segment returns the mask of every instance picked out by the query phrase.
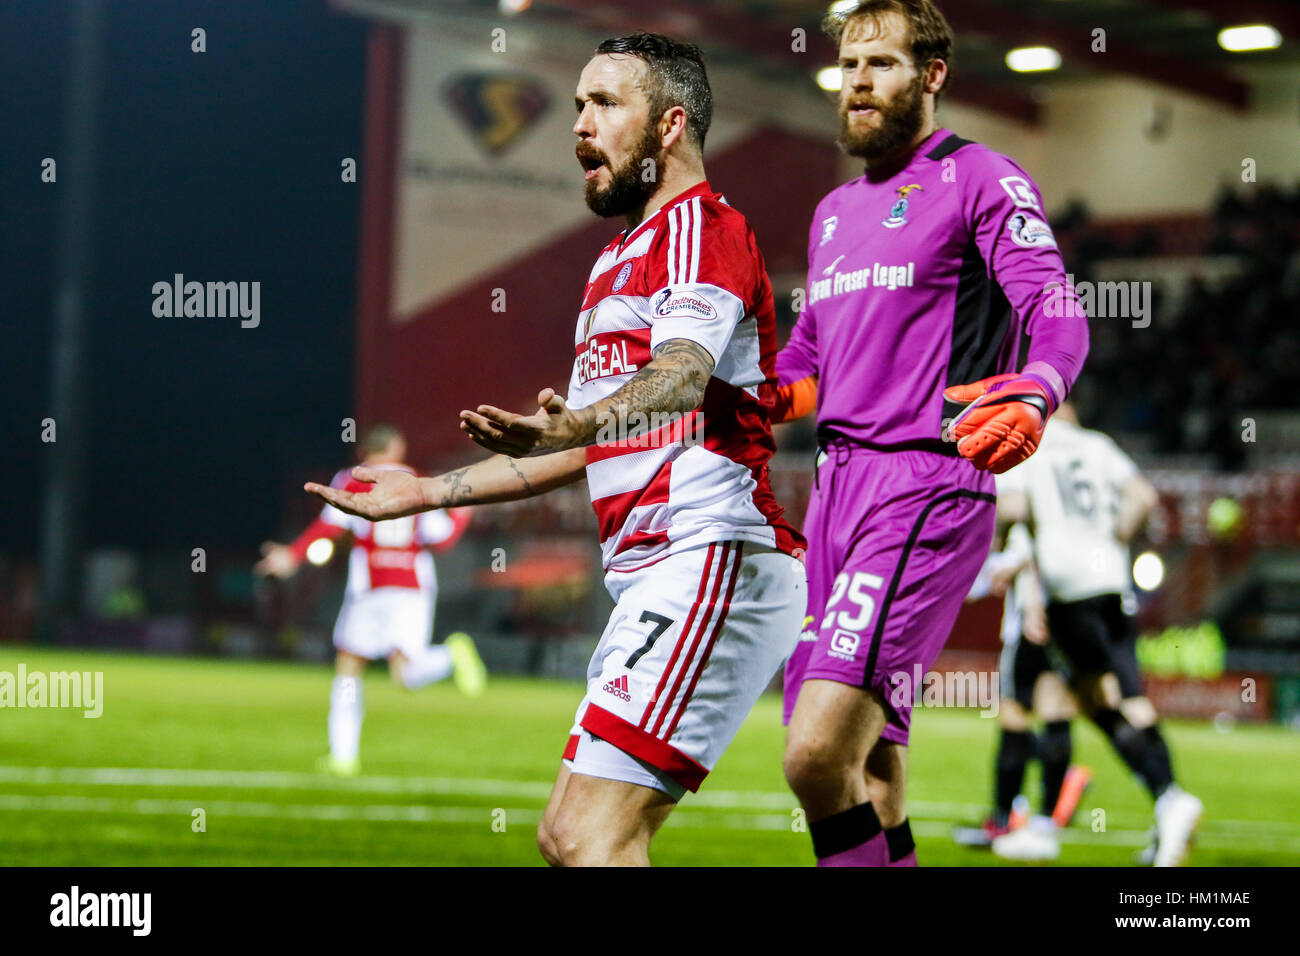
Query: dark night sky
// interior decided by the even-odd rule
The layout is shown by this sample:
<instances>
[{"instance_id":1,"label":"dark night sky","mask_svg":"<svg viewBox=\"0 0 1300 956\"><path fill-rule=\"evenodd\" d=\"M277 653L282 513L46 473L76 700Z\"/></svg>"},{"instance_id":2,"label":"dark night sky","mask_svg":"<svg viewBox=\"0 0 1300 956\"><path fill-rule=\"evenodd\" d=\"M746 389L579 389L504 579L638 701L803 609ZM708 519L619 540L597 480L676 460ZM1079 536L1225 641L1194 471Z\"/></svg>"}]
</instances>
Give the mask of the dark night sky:
<instances>
[{"instance_id":1,"label":"dark night sky","mask_svg":"<svg viewBox=\"0 0 1300 956\"><path fill-rule=\"evenodd\" d=\"M59 432L59 441L87 441L87 546L251 546L282 529L287 475L295 470L345 465L338 422L350 412L360 185L340 182L341 158L360 158L366 23L329 9L325 0L105 0L103 85L100 99L86 377L89 416L86 435ZM47 447L40 442L40 421L51 409L51 326L60 186L40 182L41 158L60 156L65 120L70 3L66 0L22 0L0 6L0 60L5 90L0 106L5 134L0 140L0 399L5 426L0 458L9 491L0 532L0 552L35 554ZM261 326L242 330L238 318L155 318L151 286L178 273L200 281L261 281ZM207 29L207 53L190 52L192 28Z\"/></svg>"}]
</instances>

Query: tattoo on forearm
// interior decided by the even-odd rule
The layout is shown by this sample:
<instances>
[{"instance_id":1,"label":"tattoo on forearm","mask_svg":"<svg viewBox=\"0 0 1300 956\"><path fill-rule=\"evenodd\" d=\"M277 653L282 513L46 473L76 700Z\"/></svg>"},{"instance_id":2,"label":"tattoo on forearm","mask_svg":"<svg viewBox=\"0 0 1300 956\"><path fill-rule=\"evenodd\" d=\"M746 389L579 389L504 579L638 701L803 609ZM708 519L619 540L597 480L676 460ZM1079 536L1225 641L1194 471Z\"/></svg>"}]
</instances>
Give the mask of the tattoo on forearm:
<instances>
[{"instance_id":1,"label":"tattoo on forearm","mask_svg":"<svg viewBox=\"0 0 1300 956\"><path fill-rule=\"evenodd\" d=\"M683 339L671 339L658 346L652 354L654 359L663 359L671 356L681 358L680 368L690 383L698 388L701 396L715 365L714 361L706 349L694 342Z\"/></svg>"},{"instance_id":2,"label":"tattoo on forearm","mask_svg":"<svg viewBox=\"0 0 1300 956\"><path fill-rule=\"evenodd\" d=\"M507 463L519 478L525 490L529 496L535 495L536 492L525 474L520 468L514 458L505 455Z\"/></svg>"},{"instance_id":3,"label":"tattoo on forearm","mask_svg":"<svg viewBox=\"0 0 1300 956\"><path fill-rule=\"evenodd\" d=\"M585 444L594 441L598 432L611 418L624 423L634 413L672 412L687 413L699 408L715 363L707 351L695 343L681 339L672 339L654 349L652 363L645 366L625 385L606 400L595 405L587 424L590 434L583 436Z\"/></svg>"},{"instance_id":4,"label":"tattoo on forearm","mask_svg":"<svg viewBox=\"0 0 1300 956\"><path fill-rule=\"evenodd\" d=\"M473 488L464 480L470 466L466 466L443 475L443 483L448 487L444 495L444 507L453 507L463 504L468 504L473 493Z\"/></svg>"}]
</instances>

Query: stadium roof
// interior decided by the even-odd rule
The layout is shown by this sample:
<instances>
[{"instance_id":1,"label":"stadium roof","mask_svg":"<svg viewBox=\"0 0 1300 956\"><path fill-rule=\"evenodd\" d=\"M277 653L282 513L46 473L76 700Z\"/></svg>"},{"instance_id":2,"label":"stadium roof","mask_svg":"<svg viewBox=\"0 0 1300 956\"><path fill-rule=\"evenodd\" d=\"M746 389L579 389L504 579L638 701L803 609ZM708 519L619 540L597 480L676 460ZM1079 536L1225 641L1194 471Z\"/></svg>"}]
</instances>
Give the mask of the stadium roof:
<instances>
[{"instance_id":1,"label":"stadium roof","mask_svg":"<svg viewBox=\"0 0 1300 956\"><path fill-rule=\"evenodd\" d=\"M1031 124L1038 119L1043 74L1012 72L1005 63L1005 54L1014 47L1044 45L1059 51L1062 64L1053 76L1125 75L1204 97L1232 109L1246 108L1250 86L1237 67L1246 62L1300 62L1300 5L1286 0L1026 0L938 0L959 38L953 66L958 79L949 95L955 100ZM799 71L809 76L833 61L834 53L818 26L829 5L825 0L333 0L338 7L380 15L447 13L499 16L508 9L524 8L519 15L554 22L567 22L592 33L610 35L642 28L693 39L715 57L742 56L762 65ZM1276 49L1243 54L1224 51L1216 39L1221 28L1243 24L1269 24L1282 33L1283 43ZM792 30L803 28L808 44L805 53L792 49ZM1096 50L1097 30L1104 30L1105 51Z\"/></svg>"}]
</instances>

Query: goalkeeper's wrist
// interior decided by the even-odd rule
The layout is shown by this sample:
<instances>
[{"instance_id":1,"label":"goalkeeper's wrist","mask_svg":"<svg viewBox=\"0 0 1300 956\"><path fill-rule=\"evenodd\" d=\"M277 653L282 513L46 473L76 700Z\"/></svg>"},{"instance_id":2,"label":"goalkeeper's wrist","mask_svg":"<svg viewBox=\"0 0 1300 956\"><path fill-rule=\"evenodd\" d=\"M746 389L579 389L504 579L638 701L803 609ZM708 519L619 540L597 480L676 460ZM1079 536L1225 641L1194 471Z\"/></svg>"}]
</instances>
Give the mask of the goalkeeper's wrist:
<instances>
[{"instance_id":1,"label":"goalkeeper's wrist","mask_svg":"<svg viewBox=\"0 0 1300 956\"><path fill-rule=\"evenodd\" d=\"M1065 382L1056 370L1046 362L1038 361L1029 363L1021 372L1020 376L1035 382L1042 387L1048 402L1048 411L1049 417L1064 399L1067 393Z\"/></svg>"}]
</instances>

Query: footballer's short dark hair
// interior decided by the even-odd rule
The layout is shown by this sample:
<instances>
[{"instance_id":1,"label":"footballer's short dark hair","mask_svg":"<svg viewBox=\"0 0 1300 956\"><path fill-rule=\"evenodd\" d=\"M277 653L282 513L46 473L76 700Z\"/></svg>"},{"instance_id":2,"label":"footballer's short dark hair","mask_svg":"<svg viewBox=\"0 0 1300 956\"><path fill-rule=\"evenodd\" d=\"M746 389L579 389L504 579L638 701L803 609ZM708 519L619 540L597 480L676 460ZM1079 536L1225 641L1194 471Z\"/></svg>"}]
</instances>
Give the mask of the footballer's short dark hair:
<instances>
[{"instance_id":1,"label":"footballer's short dark hair","mask_svg":"<svg viewBox=\"0 0 1300 956\"><path fill-rule=\"evenodd\" d=\"M702 52L696 45L676 41L657 33L639 33L605 40L596 48L595 55L624 54L641 59L646 65L645 80L642 87L650 103L651 116L656 119L673 106L681 106L687 113L687 130L698 147L702 149L712 120L713 100Z\"/></svg>"},{"instance_id":2,"label":"footballer's short dark hair","mask_svg":"<svg viewBox=\"0 0 1300 956\"><path fill-rule=\"evenodd\" d=\"M395 439L404 439L403 433L396 426L386 423L375 423L365 430L362 441L362 449L368 455L384 454Z\"/></svg>"},{"instance_id":3,"label":"footballer's short dark hair","mask_svg":"<svg viewBox=\"0 0 1300 956\"><path fill-rule=\"evenodd\" d=\"M954 39L951 27L931 0L862 0L855 7L840 13L828 13L822 21L823 32L838 46L850 25L871 24L879 32L882 18L891 14L898 14L907 25L909 45L913 61L918 70L924 70L933 60L942 60L949 65L949 74L940 90L945 89L951 76L951 61Z\"/></svg>"}]
</instances>

